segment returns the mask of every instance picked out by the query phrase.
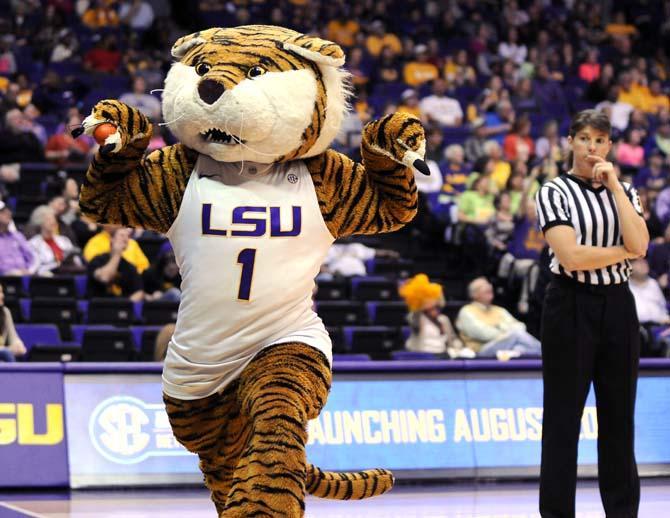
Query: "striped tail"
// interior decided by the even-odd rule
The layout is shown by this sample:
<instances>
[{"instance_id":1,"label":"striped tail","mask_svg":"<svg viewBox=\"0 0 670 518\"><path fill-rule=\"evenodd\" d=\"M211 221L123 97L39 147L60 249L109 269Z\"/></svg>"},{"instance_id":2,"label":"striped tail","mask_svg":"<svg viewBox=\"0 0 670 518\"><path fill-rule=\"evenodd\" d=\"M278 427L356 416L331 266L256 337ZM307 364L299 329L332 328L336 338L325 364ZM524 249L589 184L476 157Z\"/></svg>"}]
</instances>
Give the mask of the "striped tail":
<instances>
[{"instance_id":1,"label":"striped tail","mask_svg":"<svg viewBox=\"0 0 670 518\"><path fill-rule=\"evenodd\" d=\"M306 491L316 497L341 500L358 500L383 494L392 488L394 481L394 477L390 471L382 469L376 469L357 472L325 472L311 464L307 464Z\"/></svg>"}]
</instances>

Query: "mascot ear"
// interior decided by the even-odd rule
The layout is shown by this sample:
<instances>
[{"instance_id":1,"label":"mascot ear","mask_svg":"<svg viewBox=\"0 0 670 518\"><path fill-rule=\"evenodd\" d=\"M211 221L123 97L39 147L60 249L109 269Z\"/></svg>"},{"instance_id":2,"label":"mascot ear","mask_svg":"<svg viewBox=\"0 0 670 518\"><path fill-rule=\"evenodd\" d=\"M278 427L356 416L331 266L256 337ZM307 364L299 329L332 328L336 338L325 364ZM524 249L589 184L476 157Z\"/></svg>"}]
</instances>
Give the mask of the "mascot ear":
<instances>
[{"instance_id":1,"label":"mascot ear","mask_svg":"<svg viewBox=\"0 0 670 518\"><path fill-rule=\"evenodd\" d=\"M211 40L215 32L221 30L217 28L213 28L187 35L180 38L175 42L171 50L172 56L177 59L181 59L189 50L195 46L206 43L206 42Z\"/></svg>"},{"instance_id":2,"label":"mascot ear","mask_svg":"<svg viewBox=\"0 0 670 518\"><path fill-rule=\"evenodd\" d=\"M345 60L345 56L344 52L340 46L332 42L315 37L304 35L299 36L283 43L284 49L292 51L311 61L321 65L336 67L344 66Z\"/></svg>"}]
</instances>

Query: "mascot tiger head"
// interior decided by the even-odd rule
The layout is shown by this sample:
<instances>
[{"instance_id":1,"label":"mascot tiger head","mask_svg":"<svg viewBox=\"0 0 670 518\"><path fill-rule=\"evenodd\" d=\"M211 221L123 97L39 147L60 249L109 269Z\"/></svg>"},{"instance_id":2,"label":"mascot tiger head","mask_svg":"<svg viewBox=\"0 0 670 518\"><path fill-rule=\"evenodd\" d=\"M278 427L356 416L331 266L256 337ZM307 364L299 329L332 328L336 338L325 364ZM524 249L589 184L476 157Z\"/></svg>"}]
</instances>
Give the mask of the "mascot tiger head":
<instances>
[{"instance_id":1,"label":"mascot tiger head","mask_svg":"<svg viewBox=\"0 0 670 518\"><path fill-rule=\"evenodd\" d=\"M327 149L338 132L348 106L349 88L348 75L341 67L345 60L343 50L336 44L280 27L259 25L230 28L214 28L188 35L176 40L171 53L178 61L173 64L166 78L163 96L163 115L171 131L185 145L216 160L226 162L249 161L268 164L317 155Z\"/></svg>"}]
</instances>

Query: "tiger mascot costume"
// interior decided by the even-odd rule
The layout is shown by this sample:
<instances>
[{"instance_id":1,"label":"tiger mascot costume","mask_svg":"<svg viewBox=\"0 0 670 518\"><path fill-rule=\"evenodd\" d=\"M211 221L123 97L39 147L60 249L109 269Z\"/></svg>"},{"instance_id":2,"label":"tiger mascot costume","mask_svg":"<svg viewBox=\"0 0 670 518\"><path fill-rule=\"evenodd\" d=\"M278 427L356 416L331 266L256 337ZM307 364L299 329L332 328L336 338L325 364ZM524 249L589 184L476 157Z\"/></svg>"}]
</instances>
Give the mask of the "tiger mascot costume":
<instances>
[{"instance_id":1,"label":"tiger mascot costume","mask_svg":"<svg viewBox=\"0 0 670 518\"><path fill-rule=\"evenodd\" d=\"M179 143L145 154L153 129L148 119L137 110L113 99L98 102L79 130L91 136L100 123L113 123L118 130L106 138L88 169L80 197L81 212L98 222L149 229L168 234L184 281L175 332L169 344L163 372L164 403L176 439L196 455L219 517L303 516L305 493L333 499L360 499L381 494L392 488L393 475L382 468L354 473L326 473L306 462L307 421L316 418L326 401L331 383L331 344L324 326L312 308L311 293L319 266L336 237L394 231L413 219L418 204L412 166L424 172L425 133L418 119L398 112L365 125L361 148L362 164L328 148L346 112L349 89L342 48L333 43L278 27L256 25L203 31L180 38L171 49L175 61L165 80L162 114Z\"/></svg>"}]
</instances>

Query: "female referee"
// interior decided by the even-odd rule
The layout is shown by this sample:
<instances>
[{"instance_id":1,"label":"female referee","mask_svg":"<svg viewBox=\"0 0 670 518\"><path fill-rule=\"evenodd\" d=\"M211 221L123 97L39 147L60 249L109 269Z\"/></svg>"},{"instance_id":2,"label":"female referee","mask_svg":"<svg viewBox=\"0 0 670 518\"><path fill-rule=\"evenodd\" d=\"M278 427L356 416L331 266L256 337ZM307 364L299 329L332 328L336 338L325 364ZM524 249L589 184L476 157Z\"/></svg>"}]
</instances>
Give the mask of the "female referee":
<instances>
[{"instance_id":1,"label":"female referee","mask_svg":"<svg viewBox=\"0 0 670 518\"><path fill-rule=\"evenodd\" d=\"M594 386L599 427L598 444L598 468L601 499L608 517L637 517L639 502L639 481L634 453L634 413L639 355L639 328L634 299L628 287L630 260L646 254L649 238L637 192L631 185L618 180L612 163L606 158L611 148L610 123L606 115L596 110L585 110L577 114L571 122L568 140L571 151L569 172L544 184L536 195L539 223L551 248L552 279L545 294L541 336L543 361L544 407L540 487L540 512L543 517L574 517L577 468L577 456L581 417L591 382Z\"/></svg>"}]
</instances>

